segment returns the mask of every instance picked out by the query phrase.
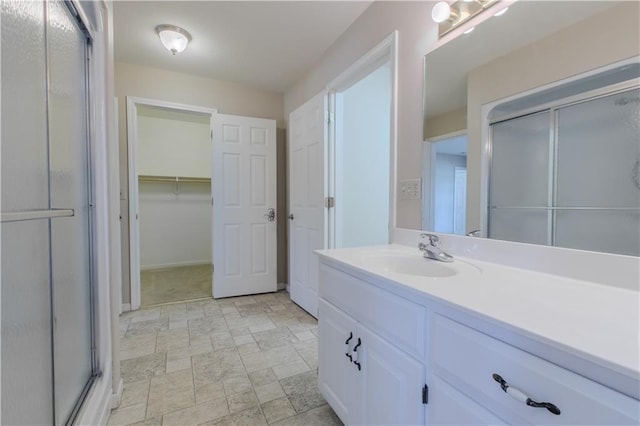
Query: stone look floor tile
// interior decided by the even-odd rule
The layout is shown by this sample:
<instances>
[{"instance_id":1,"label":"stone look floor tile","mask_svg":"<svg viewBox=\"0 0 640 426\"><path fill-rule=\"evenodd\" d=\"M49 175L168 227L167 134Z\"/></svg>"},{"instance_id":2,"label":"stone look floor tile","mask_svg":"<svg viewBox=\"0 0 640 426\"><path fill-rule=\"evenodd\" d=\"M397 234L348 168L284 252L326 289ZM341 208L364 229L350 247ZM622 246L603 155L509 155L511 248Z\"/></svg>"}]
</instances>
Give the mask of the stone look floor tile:
<instances>
[{"instance_id":1,"label":"stone look floor tile","mask_svg":"<svg viewBox=\"0 0 640 426\"><path fill-rule=\"evenodd\" d=\"M149 392L150 380L145 380L126 384L125 383L119 407L121 408L142 403L146 405Z\"/></svg>"},{"instance_id":2,"label":"stone look floor tile","mask_svg":"<svg viewBox=\"0 0 640 426\"><path fill-rule=\"evenodd\" d=\"M191 364L191 357L186 357L188 358L184 358L176 360L171 361L167 361L166 372L166 373L170 373L181 370L186 369L191 369L192 365Z\"/></svg>"},{"instance_id":3,"label":"stone look floor tile","mask_svg":"<svg viewBox=\"0 0 640 426\"><path fill-rule=\"evenodd\" d=\"M315 371L304 373L281 380L280 383L297 413L301 413L320 406L326 403L324 399L317 389L317 376Z\"/></svg>"},{"instance_id":4,"label":"stone look floor tile","mask_svg":"<svg viewBox=\"0 0 640 426\"><path fill-rule=\"evenodd\" d=\"M146 407L146 403L139 403L139 404L127 406L118 408L112 411L107 424L110 426L121 425L127 425L135 423L145 419L145 415Z\"/></svg>"},{"instance_id":5,"label":"stone look floor tile","mask_svg":"<svg viewBox=\"0 0 640 426\"><path fill-rule=\"evenodd\" d=\"M224 398L225 396L223 386L221 382L214 382L196 388L195 390L196 404L198 404L215 399Z\"/></svg>"},{"instance_id":6,"label":"stone look floor tile","mask_svg":"<svg viewBox=\"0 0 640 426\"><path fill-rule=\"evenodd\" d=\"M123 314L120 319L121 351L121 369L125 384L120 407L113 411L109 423L144 426L183 425L260 425L278 423L293 425L321 424L340 425L339 420L317 391L317 321L290 301L286 292L217 300L210 299L157 306Z\"/></svg>"},{"instance_id":7,"label":"stone look floor tile","mask_svg":"<svg viewBox=\"0 0 640 426\"><path fill-rule=\"evenodd\" d=\"M162 421L162 426L195 426L224 416L230 413L225 398L220 398L202 404L165 414Z\"/></svg>"},{"instance_id":8,"label":"stone look floor tile","mask_svg":"<svg viewBox=\"0 0 640 426\"><path fill-rule=\"evenodd\" d=\"M155 332L136 336L123 337L120 341L120 352L121 360L136 358L146 355L154 354L156 346L157 335Z\"/></svg>"},{"instance_id":9,"label":"stone look floor tile","mask_svg":"<svg viewBox=\"0 0 640 426\"><path fill-rule=\"evenodd\" d=\"M132 321L127 330L126 337L142 335L145 334L158 332L164 330L168 330L169 326L169 320L167 316L162 318L142 321L136 322L132 320Z\"/></svg>"},{"instance_id":10,"label":"stone look floor tile","mask_svg":"<svg viewBox=\"0 0 640 426\"><path fill-rule=\"evenodd\" d=\"M268 369L259 370L249 373L249 378L254 387L262 386L274 382L278 380L271 368L266 368Z\"/></svg>"},{"instance_id":11,"label":"stone look floor tile","mask_svg":"<svg viewBox=\"0 0 640 426\"><path fill-rule=\"evenodd\" d=\"M261 411L260 407L256 406L221 418L204 424L201 426L256 426L267 425L265 418Z\"/></svg>"},{"instance_id":12,"label":"stone look floor tile","mask_svg":"<svg viewBox=\"0 0 640 426\"><path fill-rule=\"evenodd\" d=\"M191 369L178 371L161 376L154 377L151 381L146 417L148 418L195 405L195 396Z\"/></svg>"},{"instance_id":13,"label":"stone look floor tile","mask_svg":"<svg viewBox=\"0 0 640 426\"><path fill-rule=\"evenodd\" d=\"M167 361L173 361L212 351L213 347L210 341L207 343L205 343L194 346L188 346L178 349L166 351Z\"/></svg>"},{"instance_id":14,"label":"stone look floor tile","mask_svg":"<svg viewBox=\"0 0 640 426\"><path fill-rule=\"evenodd\" d=\"M149 418L133 424L130 426L162 426L162 417L156 417L152 418Z\"/></svg>"},{"instance_id":15,"label":"stone look floor tile","mask_svg":"<svg viewBox=\"0 0 640 426\"><path fill-rule=\"evenodd\" d=\"M128 383L136 382L160 375L165 373L166 365L166 353L156 353L136 358L121 360L121 373L125 384Z\"/></svg>"},{"instance_id":16,"label":"stone look floor tile","mask_svg":"<svg viewBox=\"0 0 640 426\"><path fill-rule=\"evenodd\" d=\"M286 396L280 384L276 381L271 383L260 386L256 386L254 389L259 402L262 404L263 403Z\"/></svg>"},{"instance_id":17,"label":"stone look floor tile","mask_svg":"<svg viewBox=\"0 0 640 426\"><path fill-rule=\"evenodd\" d=\"M247 376L237 376L239 377L230 378L222 381L224 389L226 395L231 395L246 392L252 390L252 385Z\"/></svg>"},{"instance_id":18,"label":"stone look floor tile","mask_svg":"<svg viewBox=\"0 0 640 426\"><path fill-rule=\"evenodd\" d=\"M273 425L286 426L299 426L303 425L308 426L342 426L343 424L337 416L326 403L325 405L318 407L297 415L278 422L272 423Z\"/></svg>"},{"instance_id":19,"label":"stone look floor tile","mask_svg":"<svg viewBox=\"0 0 640 426\"><path fill-rule=\"evenodd\" d=\"M261 405L261 407L268 423L272 423L281 420L294 416L297 414L295 410L291 404L287 396L269 401Z\"/></svg>"},{"instance_id":20,"label":"stone look floor tile","mask_svg":"<svg viewBox=\"0 0 640 426\"><path fill-rule=\"evenodd\" d=\"M312 370L304 361L296 361L272 367L273 370L278 380L279 380Z\"/></svg>"},{"instance_id":21,"label":"stone look floor tile","mask_svg":"<svg viewBox=\"0 0 640 426\"><path fill-rule=\"evenodd\" d=\"M231 395L227 395L227 404L228 402L230 412L233 413L241 411L254 406L259 405L258 400L253 389L245 392Z\"/></svg>"}]
</instances>

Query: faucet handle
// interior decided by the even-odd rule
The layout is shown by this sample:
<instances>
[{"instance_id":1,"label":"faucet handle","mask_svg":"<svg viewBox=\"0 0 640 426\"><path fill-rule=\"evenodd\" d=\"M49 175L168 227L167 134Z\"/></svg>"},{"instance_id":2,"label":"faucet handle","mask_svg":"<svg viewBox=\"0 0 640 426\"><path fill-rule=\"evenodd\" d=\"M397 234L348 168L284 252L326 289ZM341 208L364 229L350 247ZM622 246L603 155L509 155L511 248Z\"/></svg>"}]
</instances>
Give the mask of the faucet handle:
<instances>
[{"instance_id":1,"label":"faucet handle","mask_svg":"<svg viewBox=\"0 0 640 426\"><path fill-rule=\"evenodd\" d=\"M429 239L429 243L433 246L437 246L439 243L439 238L437 235L428 233L421 233L420 236L422 238L427 238Z\"/></svg>"}]
</instances>

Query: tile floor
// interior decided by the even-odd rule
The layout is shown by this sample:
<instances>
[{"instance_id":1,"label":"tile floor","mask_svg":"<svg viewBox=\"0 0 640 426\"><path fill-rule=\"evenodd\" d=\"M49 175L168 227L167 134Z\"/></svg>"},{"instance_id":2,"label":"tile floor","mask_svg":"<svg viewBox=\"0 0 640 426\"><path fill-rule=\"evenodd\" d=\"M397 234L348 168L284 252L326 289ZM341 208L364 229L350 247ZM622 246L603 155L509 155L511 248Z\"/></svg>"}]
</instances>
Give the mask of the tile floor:
<instances>
[{"instance_id":1,"label":"tile floor","mask_svg":"<svg viewBox=\"0 0 640 426\"><path fill-rule=\"evenodd\" d=\"M111 412L110 425L310 425L342 425L340 421L318 392L317 385L317 321L291 301L287 292L215 300L211 299L145 308L121 315L121 368L125 385L120 406Z\"/></svg>"},{"instance_id":2,"label":"tile floor","mask_svg":"<svg viewBox=\"0 0 640 426\"><path fill-rule=\"evenodd\" d=\"M172 302L183 301L206 298L211 296L212 270L211 265L194 265L192 266L185 266L141 271L141 304L145 306Z\"/></svg>"}]
</instances>

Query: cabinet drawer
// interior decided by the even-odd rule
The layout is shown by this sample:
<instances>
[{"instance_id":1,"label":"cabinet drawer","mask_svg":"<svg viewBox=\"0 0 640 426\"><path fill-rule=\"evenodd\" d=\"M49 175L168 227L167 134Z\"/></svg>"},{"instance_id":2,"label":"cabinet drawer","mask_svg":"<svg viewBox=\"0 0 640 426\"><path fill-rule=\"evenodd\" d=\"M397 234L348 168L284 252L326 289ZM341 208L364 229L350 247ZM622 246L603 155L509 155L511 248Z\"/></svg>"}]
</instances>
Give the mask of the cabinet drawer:
<instances>
[{"instance_id":1,"label":"cabinet drawer","mask_svg":"<svg viewBox=\"0 0 640 426\"><path fill-rule=\"evenodd\" d=\"M320 283L319 296L345 311L355 319L368 326L386 339L396 344L404 351L420 359L425 356L426 318L426 308L340 271L323 264L320 268Z\"/></svg>"},{"instance_id":2,"label":"cabinet drawer","mask_svg":"<svg viewBox=\"0 0 640 426\"><path fill-rule=\"evenodd\" d=\"M482 333L442 316L433 314L429 354L433 372L452 384L456 388L481 404L509 423L558 425L593 424L601 425L610 424L639 424L639 402L633 399ZM560 414L556 415L543 408L530 407L507 394L493 378L493 374L498 374L511 386L537 402L551 402L559 408Z\"/></svg>"}]
</instances>

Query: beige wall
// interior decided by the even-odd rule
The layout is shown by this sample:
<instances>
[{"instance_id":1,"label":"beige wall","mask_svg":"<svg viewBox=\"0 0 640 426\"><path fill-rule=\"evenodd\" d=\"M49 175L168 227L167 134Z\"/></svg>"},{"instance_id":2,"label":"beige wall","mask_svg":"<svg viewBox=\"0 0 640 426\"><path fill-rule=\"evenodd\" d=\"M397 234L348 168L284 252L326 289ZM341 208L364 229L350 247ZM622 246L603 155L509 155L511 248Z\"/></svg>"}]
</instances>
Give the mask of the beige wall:
<instances>
[{"instance_id":1,"label":"beige wall","mask_svg":"<svg viewBox=\"0 0 640 426\"><path fill-rule=\"evenodd\" d=\"M467 230L481 228L480 218L481 184L481 108L485 104L588 71L598 67L635 56L640 54L640 31L638 25L638 16L640 16L640 2L626 2L590 18L475 69L468 74L468 151Z\"/></svg>"},{"instance_id":2,"label":"beige wall","mask_svg":"<svg viewBox=\"0 0 640 426\"><path fill-rule=\"evenodd\" d=\"M425 118L424 125L424 140L464 130L467 128L467 108L464 107L459 109L447 112L438 116L428 119Z\"/></svg>"},{"instance_id":3,"label":"beige wall","mask_svg":"<svg viewBox=\"0 0 640 426\"><path fill-rule=\"evenodd\" d=\"M278 204L279 215L278 226L278 282L286 282L287 265L286 236L286 226L285 219L286 213L285 158L284 121L283 117L284 103L283 95L280 93L257 89L234 83L124 63L115 63L115 94L118 99L120 170L122 261L122 285L123 303L129 303L130 299L128 228L128 179L126 113L126 96L132 96L212 108L216 108L220 113L250 116L276 120L278 130L277 134Z\"/></svg>"},{"instance_id":4,"label":"beige wall","mask_svg":"<svg viewBox=\"0 0 640 426\"><path fill-rule=\"evenodd\" d=\"M398 30L398 87L397 98L398 120L397 173L398 179L421 178L421 144L423 136L422 92L423 70L423 57L429 46L436 41L436 27L430 18L433 2L375 1L331 47L330 47L306 76L285 93L284 115L286 120L290 112L321 91L329 82L395 30ZM396 201L396 226L417 229L421 226L421 213L420 200Z\"/></svg>"}]
</instances>

